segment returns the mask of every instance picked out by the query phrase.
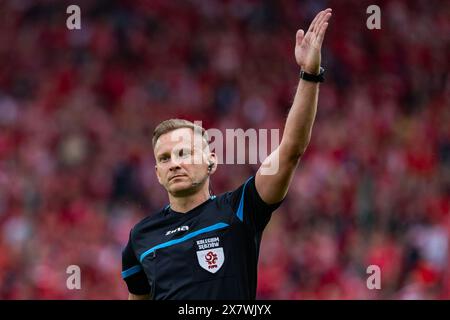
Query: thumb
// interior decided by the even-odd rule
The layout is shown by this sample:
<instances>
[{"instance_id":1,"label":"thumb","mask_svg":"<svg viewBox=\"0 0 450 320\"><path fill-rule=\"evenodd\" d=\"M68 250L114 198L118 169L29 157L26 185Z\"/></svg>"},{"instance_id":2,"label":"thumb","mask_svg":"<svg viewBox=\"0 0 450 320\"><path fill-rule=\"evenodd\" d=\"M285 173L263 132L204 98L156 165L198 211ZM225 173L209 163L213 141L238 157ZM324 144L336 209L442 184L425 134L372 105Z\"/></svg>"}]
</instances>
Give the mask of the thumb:
<instances>
[{"instance_id":1,"label":"thumb","mask_svg":"<svg viewBox=\"0 0 450 320\"><path fill-rule=\"evenodd\" d=\"M304 30L300 29L299 29L296 34L296 44L299 45L300 45L304 37Z\"/></svg>"}]
</instances>

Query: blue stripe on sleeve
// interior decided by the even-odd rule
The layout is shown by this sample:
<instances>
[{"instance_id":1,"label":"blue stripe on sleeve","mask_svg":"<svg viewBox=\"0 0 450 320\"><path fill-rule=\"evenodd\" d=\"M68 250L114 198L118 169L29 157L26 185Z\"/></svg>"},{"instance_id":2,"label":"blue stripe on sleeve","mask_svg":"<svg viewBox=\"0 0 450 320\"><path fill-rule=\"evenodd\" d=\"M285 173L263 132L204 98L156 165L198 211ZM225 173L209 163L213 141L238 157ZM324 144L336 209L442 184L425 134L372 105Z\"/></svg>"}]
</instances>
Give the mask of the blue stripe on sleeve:
<instances>
[{"instance_id":1,"label":"blue stripe on sleeve","mask_svg":"<svg viewBox=\"0 0 450 320\"><path fill-rule=\"evenodd\" d=\"M140 265L136 265L126 270L121 273L122 274L122 278L125 279L125 278L130 276L136 273L137 273L142 270L142 266Z\"/></svg>"},{"instance_id":2,"label":"blue stripe on sleeve","mask_svg":"<svg viewBox=\"0 0 450 320\"><path fill-rule=\"evenodd\" d=\"M250 177L245 183L243 189L239 204L239 205L236 215L237 213L237 216L242 223L243 219L243 215L244 201L245 190L247 183L254 177Z\"/></svg>"}]
</instances>

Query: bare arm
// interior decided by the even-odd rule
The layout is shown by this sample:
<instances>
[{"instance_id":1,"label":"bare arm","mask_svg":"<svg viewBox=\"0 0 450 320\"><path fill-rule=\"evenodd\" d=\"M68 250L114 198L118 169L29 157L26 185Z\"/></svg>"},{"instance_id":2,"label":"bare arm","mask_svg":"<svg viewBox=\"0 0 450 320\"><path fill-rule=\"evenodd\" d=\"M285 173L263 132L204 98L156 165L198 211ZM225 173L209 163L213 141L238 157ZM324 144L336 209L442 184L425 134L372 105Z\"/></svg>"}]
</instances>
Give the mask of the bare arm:
<instances>
[{"instance_id":1,"label":"bare arm","mask_svg":"<svg viewBox=\"0 0 450 320\"><path fill-rule=\"evenodd\" d=\"M143 295L137 295L130 293L129 292L128 300L150 300L150 296L149 294Z\"/></svg>"},{"instance_id":2,"label":"bare arm","mask_svg":"<svg viewBox=\"0 0 450 320\"><path fill-rule=\"evenodd\" d=\"M300 80L297 89L294 100L286 121L283 136L280 145L272 154L267 157L258 171L255 178L256 189L263 200L269 204L275 203L280 201L285 197L294 173L301 157L305 151L309 143L317 108L319 84ZM328 21L331 16L331 9L327 9L318 13L312 22L308 30L305 35L303 30L298 30L296 36L295 56L298 65L304 70L309 73L318 74L320 66L321 56L320 52L325 32L328 26ZM265 173L263 168L271 167L274 163L278 163L278 168L275 172Z\"/></svg>"}]
</instances>

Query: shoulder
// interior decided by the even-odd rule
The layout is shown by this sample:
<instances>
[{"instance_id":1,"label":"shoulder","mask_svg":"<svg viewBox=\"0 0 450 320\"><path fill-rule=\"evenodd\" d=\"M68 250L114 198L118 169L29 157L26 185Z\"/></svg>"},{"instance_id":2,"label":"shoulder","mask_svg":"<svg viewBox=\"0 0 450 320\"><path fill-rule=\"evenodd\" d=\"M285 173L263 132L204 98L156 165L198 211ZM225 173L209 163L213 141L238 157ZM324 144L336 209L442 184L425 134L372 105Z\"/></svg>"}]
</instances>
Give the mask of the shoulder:
<instances>
[{"instance_id":1,"label":"shoulder","mask_svg":"<svg viewBox=\"0 0 450 320\"><path fill-rule=\"evenodd\" d=\"M151 229L161 221L164 219L164 215L165 207L164 208L152 213L141 220L134 225L131 230L131 238L135 238L139 233L145 232Z\"/></svg>"},{"instance_id":2,"label":"shoulder","mask_svg":"<svg viewBox=\"0 0 450 320\"><path fill-rule=\"evenodd\" d=\"M232 200L236 198L240 198L245 190L249 188L249 186L253 184L254 186L254 176L250 176L244 181L233 189L223 193L217 197L221 200L228 201Z\"/></svg>"}]
</instances>

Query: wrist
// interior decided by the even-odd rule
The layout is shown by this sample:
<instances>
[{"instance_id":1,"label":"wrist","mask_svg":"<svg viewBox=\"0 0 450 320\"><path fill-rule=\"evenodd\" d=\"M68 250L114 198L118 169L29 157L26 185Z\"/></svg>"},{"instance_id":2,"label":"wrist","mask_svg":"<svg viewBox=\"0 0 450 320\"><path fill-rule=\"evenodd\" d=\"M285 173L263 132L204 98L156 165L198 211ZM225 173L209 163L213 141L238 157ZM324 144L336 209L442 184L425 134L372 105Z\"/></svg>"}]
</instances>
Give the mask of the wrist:
<instances>
[{"instance_id":1,"label":"wrist","mask_svg":"<svg viewBox=\"0 0 450 320\"><path fill-rule=\"evenodd\" d=\"M310 68L303 66L301 66L301 71L307 72L309 74L315 75L319 75L320 71L320 65L318 66L313 68L309 67Z\"/></svg>"},{"instance_id":2,"label":"wrist","mask_svg":"<svg viewBox=\"0 0 450 320\"><path fill-rule=\"evenodd\" d=\"M324 77L325 69L321 67L320 67L318 72L316 73L310 73L307 71L302 69L300 72L300 79L302 79L306 81L317 83L323 82L324 81Z\"/></svg>"}]
</instances>

